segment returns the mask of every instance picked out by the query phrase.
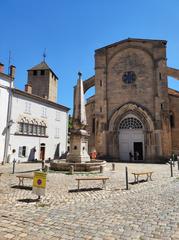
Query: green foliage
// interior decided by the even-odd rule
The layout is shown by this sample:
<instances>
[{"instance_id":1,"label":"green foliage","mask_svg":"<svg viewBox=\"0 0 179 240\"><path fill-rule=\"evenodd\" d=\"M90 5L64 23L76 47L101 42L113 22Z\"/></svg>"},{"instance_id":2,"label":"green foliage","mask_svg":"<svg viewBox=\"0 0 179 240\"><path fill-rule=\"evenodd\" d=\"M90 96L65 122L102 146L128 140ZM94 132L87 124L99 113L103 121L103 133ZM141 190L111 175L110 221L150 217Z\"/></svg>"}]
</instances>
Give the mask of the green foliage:
<instances>
[{"instance_id":1,"label":"green foliage","mask_svg":"<svg viewBox=\"0 0 179 240\"><path fill-rule=\"evenodd\" d=\"M69 115L68 122L68 126L69 132L72 127L72 119L71 115Z\"/></svg>"}]
</instances>

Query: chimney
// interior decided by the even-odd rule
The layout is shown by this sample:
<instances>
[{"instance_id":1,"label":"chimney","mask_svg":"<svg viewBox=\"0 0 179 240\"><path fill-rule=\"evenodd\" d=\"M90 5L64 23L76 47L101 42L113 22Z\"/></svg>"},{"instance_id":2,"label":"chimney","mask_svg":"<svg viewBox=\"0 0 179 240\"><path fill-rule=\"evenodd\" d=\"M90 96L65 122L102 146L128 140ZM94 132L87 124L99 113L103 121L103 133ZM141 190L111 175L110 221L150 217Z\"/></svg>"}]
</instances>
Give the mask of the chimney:
<instances>
[{"instance_id":1,"label":"chimney","mask_svg":"<svg viewBox=\"0 0 179 240\"><path fill-rule=\"evenodd\" d=\"M3 73L4 71L4 64L0 63L0 72Z\"/></svg>"},{"instance_id":2,"label":"chimney","mask_svg":"<svg viewBox=\"0 0 179 240\"><path fill-rule=\"evenodd\" d=\"M31 84L26 84L25 87L25 92L30 93L28 94L32 94L32 88Z\"/></svg>"},{"instance_id":3,"label":"chimney","mask_svg":"<svg viewBox=\"0 0 179 240\"><path fill-rule=\"evenodd\" d=\"M15 77L15 73L16 67L12 65L10 67L10 76L13 80Z\"/></svg>"}]
</instances>

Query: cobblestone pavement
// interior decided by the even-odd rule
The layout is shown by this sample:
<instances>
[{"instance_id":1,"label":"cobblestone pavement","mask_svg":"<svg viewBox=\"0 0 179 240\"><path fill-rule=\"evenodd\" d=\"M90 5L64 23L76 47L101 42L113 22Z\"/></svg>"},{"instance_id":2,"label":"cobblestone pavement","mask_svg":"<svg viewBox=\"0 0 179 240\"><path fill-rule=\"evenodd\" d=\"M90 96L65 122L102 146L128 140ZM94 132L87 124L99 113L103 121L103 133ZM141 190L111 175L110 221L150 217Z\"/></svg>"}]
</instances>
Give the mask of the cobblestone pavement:
<instances>
[{"instance_id":1,"label":"cobblestone pavement","mask_svg":"<svg viewBox=\"0 0 179 240\"><path fill-rule=\"evenodd\" d=\"M110 177L106 190L101 190L101 183L90 181L81 183L81 191L77 191L77 183L75 179L77 175L68 175L63 173L51 172L48 173L46 195L42 198L40 202L36 201L37 197L31 192L32 180L25 179L25 187L20 189L18 186L18 180L15 175L11 174L12 169L12 165L0 166L0 172L3 173L0 179L0 240L14 239L43 240L71 239L75 240L86 239L103 239L108 240L117 239L150 240L148 239L175 240L179 239L179 171L174 166L174 177L170 178L170 169L169 165L147 164L129 164L117 163L115 171L111 171L111 163L108 163L102 175ZM153 181L141 182L138 184L132 184L134 180L131 173L135 171L145 171L147 170L153 171ZM41 165L36 163L30 164L16 164L16 172L40 169ZM129 191L125 190L125 166L128 166L129 176ZM96 176L100 173L92 173Z\"/></svg>"}]
</instances>

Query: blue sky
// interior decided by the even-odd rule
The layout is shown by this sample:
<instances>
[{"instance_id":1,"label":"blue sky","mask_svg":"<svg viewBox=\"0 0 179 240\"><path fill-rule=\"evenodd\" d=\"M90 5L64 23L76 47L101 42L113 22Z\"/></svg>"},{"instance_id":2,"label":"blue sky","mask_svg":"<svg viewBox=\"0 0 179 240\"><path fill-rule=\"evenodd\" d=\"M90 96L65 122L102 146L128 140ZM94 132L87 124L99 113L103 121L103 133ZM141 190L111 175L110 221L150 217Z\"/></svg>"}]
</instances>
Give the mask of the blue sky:
<instances>
[{"instance_id":1,"label":"blue sky","mask_svg":"<svg viewBox=\"0 0 179 240\"><path fill-rule=\"evenodd\" d=\"M0 21L1 25L0 46L0 62L5 63L7 73L9 49L11 52L11 63L17 67L16 73L15 86L20 89L24 89L24 86L27 80L27 74L26 70L41 62L43 52L45 48L47 54L46 61L59 78L58 95L58 102L72 108L73 94L73 87L76 83L77 79L77 74L79 70L83 72L83 79L87 79L94 74L94 50L129 37L134 38L164 39L168 41L167 48L167 62L169 67L179 68L179 0L0 0ZM179 82L170 78L169 81L169 86L179 90ZM93 93L88 91L87 97Z\"/></svg>"}]
</instances>

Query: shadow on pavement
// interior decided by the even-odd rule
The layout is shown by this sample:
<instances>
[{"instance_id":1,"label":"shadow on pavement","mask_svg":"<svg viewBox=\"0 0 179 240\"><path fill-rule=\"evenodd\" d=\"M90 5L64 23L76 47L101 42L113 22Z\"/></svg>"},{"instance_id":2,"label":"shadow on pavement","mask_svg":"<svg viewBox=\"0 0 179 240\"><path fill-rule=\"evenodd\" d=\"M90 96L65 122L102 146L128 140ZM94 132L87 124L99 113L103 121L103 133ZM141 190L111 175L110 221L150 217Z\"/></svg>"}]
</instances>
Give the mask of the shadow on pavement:
<instances>
[{"instance_id":1,"label":"shadow on pavement","mask_svg":"<svg viewBox=\"0 0 179 240\"><path fill-rule=\"evenodd\" d=\"M77 189L72 189L68 191L69 193L72 192L70 193L76 192L80 192L91 191L95 191L104 190L101 188L80 188L79 190Z\"/></svg>"},{"instance_id":2,"label":"shadow on pavement","mask_svg":"<svg viewBox=\"0 0 179 240\"><path fill-rule=\"evenodd\" d=\"M30 203L38 202L41 200L37 198L38 199L33 199L27 198L25 199L20 199L16 200L19 202Z\"/></svg>"},{"instance_id":3,"label":"shadow on pavement","mask_svg":"<svg viewBox=\"0 0 179 240\"><path fill-rule=\"evenodd\" d=\"M39 171L41 170L41 168L39 169L30 170L24 171L16 171L15 174L20 173L27 173Z\"/></svg>"},{"instance_id":4,"label":"shadow on pavement","mask_svg":"<svg viewBox=\"0 0 179 240\"><path fill-rule=\"evenodd\" d=\"M144 180L140 180L137 182L130 182L129 184L133 185L145 182L147 182L147 180L146 180L142 179Z\"/></svg>"},{"instance_id":5,"label":"shadow on pavement","mask_svg":"<svg viewBox=\"0 0 179 240\"><path fill-rule=\"evenodd\" d=\"M22 189L31 191L32 189L32 187L30 186L21 186L15 185L10 188L18 189Z\"/></svg>"}]
</instances>

